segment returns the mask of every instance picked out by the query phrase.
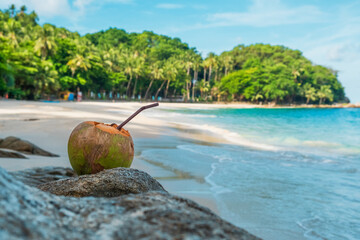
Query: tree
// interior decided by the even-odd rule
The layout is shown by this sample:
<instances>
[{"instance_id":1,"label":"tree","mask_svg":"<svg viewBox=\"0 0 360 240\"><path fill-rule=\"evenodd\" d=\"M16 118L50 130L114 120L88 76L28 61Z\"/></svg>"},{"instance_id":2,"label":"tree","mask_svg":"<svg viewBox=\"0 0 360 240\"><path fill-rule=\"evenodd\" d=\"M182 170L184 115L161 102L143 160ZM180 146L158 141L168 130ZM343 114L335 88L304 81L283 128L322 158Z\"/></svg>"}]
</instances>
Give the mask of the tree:
<instances>
[{"instance_id":1,"label":"tree","mask_svg":"<svg viewBox=\"0 0 360 240\"><path fill-rule=\"evenodd\" d=\"M333 100L333 94L331 90L329 85L325 85L321 86L317 93L317 94L319 98L319 104L322 104L324 100L328 99L331 103Z\"/></svg>"},{"instance_id":2,"label":"tree","mask_svg":"<svg viewBox=\"0 0 360 240\"><path fill-rule=\"evenodd\" d=\"M88 56L84 56L79 54L76 54L67 64L69 67L71 71L72 75L73 78L77 70L87 71L91 68L90 59L92 57Z\"/></svg>"},{"instance_id":3,"label":"tree","mask_svg":"<svg viewBox=\"0 0 360 240\"><path fill-rule=\"evenodd\" d=\"M310 100L313 101L315 101L316 100L318 95L315 88L310 85L312 84L306 83L303 88L304 90L304 95L306 98L306 104L309 104Z\"/></svg>"},{"instance_id":4,"label":"tree","mask_svg":"<svg viewBox=\"0 0 360 240\"><path fill-rule=\"evenodd\" d=\"M3 29L5 37L7 37L10 41L11 45L14 47L18 47L19 45L19 38L21 35L23 31L23 28L22 28L20 23L14 19L12 17L5 22L3 22Z\"/></svg>"},{"instance_id":5,"label":"tree","mask_svg":"<svg viewBox=\"0 0 360 240\"><path fill-rule=\"evenodd\" d=\"M135 83L133 89L132 96L135 97L137 84L138 82L139 77L146 71L144 71L145 65L144 67L145 61L145 56L138 53L135 58L134 61L134 67L133 71L135 75Z\"/></svg>"},{"instance_id":6,"label":"tree","mask_svg":"<svg viewBox=\"0 0 360 240\"><path fill-rule=\"evenodd\" d=\"M216 57L214 53L209 53L208 57L204 60L204 68L208 69L209 71L208 78L208 82L210 82L213 68L217 63ZM204 80L206 77L206 73L204 76Z\"/></svg>"},{"instance_id":7,"label":"tree","mask_svg":"<svg viewBox=\"0 0 360 240\"><path fill-rule=\"evenodd\" d=\"M184 82L185 82L186 97L184 97L184 98L186 102L189 98L190 100L190 90L191 80L190 71L194 64L194 57L192 53L193 52L188 51L184 53L183 53L180 58L181 60L181 65L184 69L186 72L186 76L187 76Z\"/></svg>"},{"instance_id":8,"label":"tree","mask_svg":"<svg viewBox=\"0 0 360 240\"><path fill-rule=\"evenodd\" d=\"M157 62L150 66L150 75L151 81L148 87L144 98L147 99L148 94L155 79L156 80L162 80L164 77L163 70L160 66L160 64L161 63ZM158 96L158 91L157 94ZM157 99L157 96L156 97Z\"/></svg>"},{"instance_id":9,"label":"tree","mask_svg":"<svg viewBox=\"0 0 360 240\"><path fill-rule=\"evenodd\" d=\"M15 17L16 9L15 5L13 4L12 3L9 9L11 14L10 16L13 18Z\"/></svg>"},{"instance_id":10,"label":"tree","mask_svg":"<svg viewBox=\"0 0 360 240\"><path fill-rule=\"evenodd\" d=\"M60 85L57 79L58 79L58 74L56 70L51 61L43 60L39 60L41 61L37 64L38 66L38 71L34 78L35 96L39 96L39 97L43 94L48 94L55 93L60 87Z\"/></svg>"},{"instance_id":11,"label":"tree","mask_svg":"<svg viewBox=\"0 0 360 240\"><path fill-rule=\"evenodd\" d=\"M229 52L225 52L220 55L220 60L222 63L224 67L224 76L228 75L229 71L232 71L233 69L233 59L232 55Z\"/></svg>"},{"instance_id":12,"label":"tree","mask_svg":"<svg viewBox=\"0 0 360 240\"><path fill-rule=\"evenodd\" d=\"M34 48L34 51L44 59L50 54L53 54L56 50L57 45L56 44L54 34L54 27L49 24L44 24L44 26L43 27L37 26L36 31L37 40L36 40Z\"/></svg>"},{"instance_id":13,"label":"tree","mask_svg":"<svg viewBox=\"0 0 360 240\"><path fill-rule=\"evenodd\" d=\"M344 89L339 81L336 71L322 66L312 64L300 51L281 46L272 46L267 44L239 45L219 55L210 52L204 61L199 53L178 38L173 38L147 31L140 33L128 33L124 30L115 28L84 35L48 24L40 26L36 12L27 13L24 5L17 11L14 5L0 13L0 92L8 91L10 97L31 99L64 90L74 91L77 87L81 87L82 91L95 92L117 91L134 97L146 89L145 98L151 95L167 97L181 93L184 100L195 99L195 94L200 93L202 99L223 99L256 102L262 101L267 102L271 101L283 103L305 102L316 101L319 97L321 102L346 101ZM325 90L323 86L328 86Z\"/></svg>"},{"instance_id":14,"label":"tree","mask_svg":"<svg viewBox=\"0 0 360 240\"><path fill-rule=\"evenodd\" d=\"M192 90L192 101L196 100L195 99L195 85L198 80L198 75L202 61L202 60L201 56L200 56L196 54L197 55L194 55L193 69L194 71L193 79Z\"/></svg>"},{"instance_id":15,"label":"tree","mask_svg":"<svg viewBox=\"0 0 360 240\"><path fill-rule=\"evenodd\" d=\"M165 88L164 98L168 97L167 96L170 82L175 80L178 72L177 64L180 64L174 59L171 60L173 61L169 61L165 62L164 67L165 78L168 79L163 81L167 81L166 90Z\"/></svg>"}]
</instances>

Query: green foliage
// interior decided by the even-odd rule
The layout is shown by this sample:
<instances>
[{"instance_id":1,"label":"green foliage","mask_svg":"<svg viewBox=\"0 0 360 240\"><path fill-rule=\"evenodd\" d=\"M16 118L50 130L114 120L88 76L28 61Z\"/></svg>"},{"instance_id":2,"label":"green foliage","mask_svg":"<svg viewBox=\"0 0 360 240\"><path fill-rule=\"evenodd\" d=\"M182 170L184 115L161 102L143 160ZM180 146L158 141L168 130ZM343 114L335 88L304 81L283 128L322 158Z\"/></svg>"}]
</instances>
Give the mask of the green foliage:
<instances>
[{"instance_id":1,"label":"green foliage","mask_svg":"<svg viewBox=\"0 0 360 240\"><path fill-rule=\"evenodd\" d=\"M147 31L140 33L127 33L125 30L114 28L83 36L75 32L49 24L39 25L36 12L26 13L26 7L22 6L19 10L13 5L8 9L0 11L0 94L9 93L10 97L26 99L47 98L52 95L58 96L60 91L77 91L78 87L85 93L101 93L102 99L111 92L113 97L126 95L127 99L140 97L147 99L158 97L188 101L198 99L202 101L212 101L216 100L287 103L316 103L329 103L346 100L344 90L337 78L337 72L325 67L314 65L297 50L292 50L285 47L257 44L248 46L238 45L232 50L217 55L211 52L204 60L198 52L179 39L157 34ZM84 98L91 98L85 94Z\"/></svg>"},{"instance_id":2,"label":"green foliage","mask_svg":"<svg viewBox=\"0 0 360 240\"><path fill-rule=\"evenodd\" d=\"M276 46L257 44L246 47L242 45L236 47L232 50L221 55L226 57L228 62L232 63L231 68L227 65L227 69L234 69L234 72L227 75L222 78L220 88L228 94L233 99L246 100L252 102L257 102L261 101L265 102L284 103L307 102L305 103L313 102L319 98L321 103L325 100L329 103L335 101L345 101L344 89L337 79L336 71L317 65L312 65L310 61L303 57L300 51L290 49L280 46Z\"/></svg>"}]
</instances>

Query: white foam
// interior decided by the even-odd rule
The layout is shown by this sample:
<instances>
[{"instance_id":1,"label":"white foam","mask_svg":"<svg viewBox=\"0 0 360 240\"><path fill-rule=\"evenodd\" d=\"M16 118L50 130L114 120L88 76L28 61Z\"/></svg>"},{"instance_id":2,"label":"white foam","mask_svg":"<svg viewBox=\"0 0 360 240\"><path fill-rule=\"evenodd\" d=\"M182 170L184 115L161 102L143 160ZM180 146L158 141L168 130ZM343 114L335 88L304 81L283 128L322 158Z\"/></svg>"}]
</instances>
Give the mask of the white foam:
<instances>
[{"instance_id":1,"label":"white foam","mask_svg":"<svg viewBox=\"0 0 360 240\"><path fill-rule=\"evenodd\" d=\"M273 151L277 151L281 150L279 147L271 145L261 143L257 143L250 141L239 134L225 129L206 124L200 125L188 124L184 123L180 123L178 124L184 125L188 128L194 128L209 132L213 135L217 136L221 136L226 140L231 143L236 145L249 147L258 149L262 150Z\"/></svg>"},{"instance_id":2,"label":"white foam","mask_svg":"<svg viewBox=\"0 0 360 240\"><path fill-rule=\"evenodd\" d=\"M218 185L213 181L211 179L211 175L212 177L215 173L217 166L220 163L212 163L211 165L211 169L212 169L208 176L205 177L205 181L211 185L211 191L215 193L215 195L227 193L231 193L232 191L229 189Z\"/></svg>"}]
</instances>

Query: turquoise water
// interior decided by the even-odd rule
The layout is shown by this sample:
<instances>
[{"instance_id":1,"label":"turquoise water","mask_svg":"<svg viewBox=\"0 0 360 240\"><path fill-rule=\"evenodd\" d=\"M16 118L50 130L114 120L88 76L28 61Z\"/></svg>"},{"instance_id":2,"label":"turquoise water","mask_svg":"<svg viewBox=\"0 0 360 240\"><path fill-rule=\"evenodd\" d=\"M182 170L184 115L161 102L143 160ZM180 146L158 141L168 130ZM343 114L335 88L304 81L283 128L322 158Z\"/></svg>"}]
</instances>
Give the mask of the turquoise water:
<instances>
[{"instance_id":1,"label":"turquoise water","mask_svg":"<svg viewBox=\"0 0 360 240\"><path fill-rule=\"evenodd\" d=\"M180 141L172 143L172 147L160 149L148 149L142 153L144 157L158 161L164 164L204 179L209 184L209 190L214 194L221 216L233 223L265 239L360 239L360 109L234 109L200 110L192 110L170 111L169 116L174 113L176 118L184 119L183 124L190 124L197 129L208 130L215 135L219 133L228 140L228 144L201 144L194 142Z\"/></svg>"}]
</instances>

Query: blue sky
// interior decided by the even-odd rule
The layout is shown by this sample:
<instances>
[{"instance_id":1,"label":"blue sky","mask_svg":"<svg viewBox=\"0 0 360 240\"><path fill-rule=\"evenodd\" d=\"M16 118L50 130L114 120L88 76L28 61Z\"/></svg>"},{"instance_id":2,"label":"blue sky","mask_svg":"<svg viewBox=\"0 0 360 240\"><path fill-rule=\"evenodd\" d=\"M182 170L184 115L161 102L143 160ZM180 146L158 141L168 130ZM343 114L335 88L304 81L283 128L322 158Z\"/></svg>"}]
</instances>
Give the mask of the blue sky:
<instances>
[{"instance_id":1,"label":"blue sky","mask_svg":"<svg viewBox=\"0 0 360 240\"><path fill-rule=\"evenodd\" d=\"M178 37L183 41L196 48L205 56L210 52L220 53L225 50L229 50L239 44L267 43L275 45L283 45L294 49L298 49L315 64L321 64L339 71L339 79L344 86L347 96L354 102L360 102L360 0L304 0L300 1L292 0L224 0L220 1L210 0L188 1L167 0L162 1L154 0L104 0L100 1L92 0L15 0L11 1L1 0L0 8L7 8L12 2L17 6L26 5L29 10L34 10L38 13L41 24L47 22L76 31L82 34L95 32L113 27L121 28L129 32L140 32L148 30L174 37Z\"/></svg>"}]
</instances>

